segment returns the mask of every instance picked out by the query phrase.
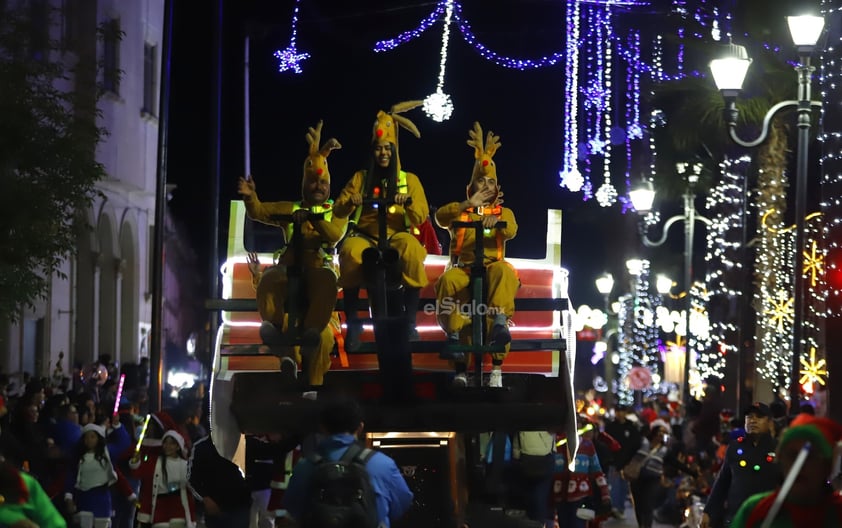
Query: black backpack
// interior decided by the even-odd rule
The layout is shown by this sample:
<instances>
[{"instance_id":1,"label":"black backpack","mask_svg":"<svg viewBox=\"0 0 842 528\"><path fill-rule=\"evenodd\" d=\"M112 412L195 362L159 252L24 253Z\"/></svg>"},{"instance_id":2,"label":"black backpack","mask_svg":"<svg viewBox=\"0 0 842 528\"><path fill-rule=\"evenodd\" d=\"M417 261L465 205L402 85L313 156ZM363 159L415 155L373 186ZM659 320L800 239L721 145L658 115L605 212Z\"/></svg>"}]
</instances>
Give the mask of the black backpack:
<instances>
[{"instance_id":1,"label":"black backpack","mask_svg":"<svg viewBox=\"0 0 842 528\"><path fill-rule=\"evenodd\" d=\"M311 459L315 466L310 482L307 498L308 506L304 512L301 524L302 528L376 528L379 523L374 490L366 466L369 459L375 454L374 450L362 447L355 443L350 445L339 460L333 461L317 455Z\"/></svg>"}]
</instances>

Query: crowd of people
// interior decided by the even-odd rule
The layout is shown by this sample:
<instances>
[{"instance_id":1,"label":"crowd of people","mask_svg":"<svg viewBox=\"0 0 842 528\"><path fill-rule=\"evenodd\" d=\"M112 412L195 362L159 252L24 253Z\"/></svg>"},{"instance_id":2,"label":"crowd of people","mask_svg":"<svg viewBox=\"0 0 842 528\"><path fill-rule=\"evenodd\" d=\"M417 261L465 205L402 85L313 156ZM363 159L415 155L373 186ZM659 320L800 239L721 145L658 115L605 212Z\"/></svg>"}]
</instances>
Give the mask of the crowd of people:
<instances>
[{"instance_id":1,"label":"crowd of people","mask_svg":"<svg viewBox=\"0 0 842 528\"><path fill-rule=\"evenodd\" d=\"M689 408L655 398L635 407L619 405L609 409L579 416L580 445L573 464L569 467L564 437L531 452L555 462L552 469L536 475L531 457L512 455L514 469L531 477L518 486L512 503L524 509L527 517L548 526L600 526L613 517L646 528L657 522L663 525L706 528L759 527L780 496L780 503L774 509L775 526L842 526L842 498L830 483L838 484L842 425L817 415L808 403L790 414L781 400L769 405L757 401L736 414L723 408L716 400L692 403ZM802 466L795 461L800 451L810 450ZM796 473L790 486L783 484L789 472ZM533 498L518 501L525 491ZM548 432L529 432L528 435L544 435ZM522 444L525 433L515 435Z\"/></svg>"},{"instance_id":2,"label":"crowd of people","mask_svg":"<svg viewBox=\"0 0 842 528\"><path fill-rule=\"evenodd\" d=\"M317 509L308 506L321 458L337 461L363 438L364 416L358 403L341 398L323 406L322 437L302 438L280 434L247 438L245 474L231 461L220 456L207 433L207 395L202 385L182 392L165 411L149 412L143 371L134 365L116 366L105 361L65 377L26 379L24 383L10 383L7 375L0 373L0 494L5 502L0 509L0 526L159 527L250 527L293 526ZM597 526L614 517L648 528L655 523L713 528L759 526L770 512L777 516L774 526L842 526L842 500L830 483L838 483L842 425L817 415L808 404L789 414L783 402L755 402L735 414L710 401L695 402L688 408L655 398L635 407L619 405L605 411L579 414L579 447L574 460L567 460L566 437L547 431L523 431L505 436L504 448L496 451L491 440L481 457L489 467L497 455L505 461L505 489L495 498L511 511L522 510L525 518L546 526ZM371 509L387 527L412 507L413 495L393 459L376 453L363 461L372 490ZM696 519L685 518L694 505L698 510ZM788 487L784 482L791 471L797 474ZM124 380L121 398L117 400L121 376ZM15 525L15 519L34 523Z\"/></svg>"}]
</instances>

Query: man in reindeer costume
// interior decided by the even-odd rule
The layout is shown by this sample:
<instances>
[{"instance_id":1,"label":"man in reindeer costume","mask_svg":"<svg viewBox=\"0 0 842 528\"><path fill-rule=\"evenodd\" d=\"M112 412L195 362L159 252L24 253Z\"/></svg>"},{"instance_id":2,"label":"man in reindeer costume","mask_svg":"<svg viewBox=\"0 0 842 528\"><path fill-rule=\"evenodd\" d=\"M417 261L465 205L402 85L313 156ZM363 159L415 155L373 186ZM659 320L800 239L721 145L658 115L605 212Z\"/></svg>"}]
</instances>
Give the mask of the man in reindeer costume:
<instances>
[{"instance_id":1,"label":"man in reindeer costume","mask_svg":"<svg viewBox=\"0 0 842 528\"><path fill-rule=\"evenodd\" d=\"M463 329L470 328L471 316L462 307L473 306L469 288L471 267L475 260L475 230L468 228L452 228L454 221L482 221L484 228L484 259L488 297L484 300L487 308L488 345L505 345L505 351L493 354L489 387L502 387L501 367L511 339L507 324L514 312L514 299L520 285L516 271L505 259L505 243L516 236L517 226L512 210L504 207L493 156L501 145L497 136L489 131L484 146L480 124L476 122L469 134L468 145L474 148L475 160L471 179L467 187L467 200L447 204L436 210L435 219L441 227L449 230L451 237L450 252L452 267L441 276L436 284L438 322L448 335L450 341L458 341ZM454 386L467 386L466 361L456 361ZM506 222L505 227L497 228L497 222Z\"/></svg>"},{"instance_id":2,"label":"man in reindeer costume","mask_svg":"<svg viewBox=\"0 0 842 528\"><path fill-rule=\"evenodd\" d=\"M421 105L423 101L410 101L394 105L389 113L378 111L371 142L371 162L368 169L356 172L337 198L334 214L343 218L353 215L354 229L340 249L340 284L343 288L343 295L347 320L346 349L354 350L359 347L362 328L358 313L359 290L363 281L362 272L363 251L377 246L378 228L377 208L363 204L363 199L386 198L394 200L395 205L389 207L387 218L387 233L389 244L398 254L403 289L403 311L409 322L410 340L416 340L418 336L415 324L419 301L419 292L428 282L424 266L426 251L412 233L412 229L420 225L428 218L429 209L423 187L414 173L402 171L398 148L398 126L403 127L419 138L420 134L415 124L399 114Z\"/></svg>"},{"instance_id":3,"label":"man in reindeer costume","mask_svg":"<svg viewBox=\"0 0 842 528\"><path fill-rule=\"evenodd\" d=\"M331 137L319 148L322 121L314 128L309 128L306 137L310 151L304 163L300 201L261 202L258 198L254 178L248 177L239 179L238 191L243 197L249 217L256 221L281 227L285 232L288 245L278 256L276 265L261 272L256 255L250 253L249 262L257 292L258 309L264 322L260 334L268 344L277 344L287 323L285 309L288 281L287 268L299 261L303 275L303 295L308 302L303 318L300 354L308 382L312 385L321 385L325 374L330 366L330 354L335 342L332 319L337 296L337 279L332 260L333 249L344 235L347 227L347 218L333 214L333 204L330 199L330 175L326 158L332 150L341 148L339 142ZM302 255L295 255L293 244L293 224L300 225ZM297 367L291 357L283 357L282 371L296 376ZM277 215L292 215L293 223L273 219ZM313 218L314 214L323 214L322 219Z\"/></svg>"}]
</instances>

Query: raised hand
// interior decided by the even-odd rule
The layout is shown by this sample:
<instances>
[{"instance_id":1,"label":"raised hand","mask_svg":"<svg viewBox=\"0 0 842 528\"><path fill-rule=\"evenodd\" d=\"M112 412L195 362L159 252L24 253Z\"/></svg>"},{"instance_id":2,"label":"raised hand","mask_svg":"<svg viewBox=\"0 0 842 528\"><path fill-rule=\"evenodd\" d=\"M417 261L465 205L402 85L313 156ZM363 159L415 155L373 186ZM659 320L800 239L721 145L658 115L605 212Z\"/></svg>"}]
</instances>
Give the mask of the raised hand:
<instances>
[{"instance_id":1,"label":"raised hand","mask_svg":"<svg viewBox=\"0 0 842 528\"><path fill-rule=\"evenodd\" d=\"M258 257L257 253L253 252L247 252L247 264L249 270L253 276L259 274L261 264Z\"/></svg>"},{"instance_id":2,"label":"raised hand","mask_svg":"<svg viewBox=\"0 0 842 528\"><path fill-rule=\"evenodd\" d=\"M469 199L470 206L477 208L482 206L488 203L493 199L495 192L493 189L486 188L486 189L475 192Z\"/></svg>"},{"instance_id":3,"label":"raised hand","mask_svg":"<svg viewBox=\"0 0 842 528\"><path fill-rule=\"evenodd\" d=\"M256 191L256 186L253 177L248 176L248 179L240 177L238 181L238 193L246 197L249 197L254 195Z\"/></svg>"}]
</instances>

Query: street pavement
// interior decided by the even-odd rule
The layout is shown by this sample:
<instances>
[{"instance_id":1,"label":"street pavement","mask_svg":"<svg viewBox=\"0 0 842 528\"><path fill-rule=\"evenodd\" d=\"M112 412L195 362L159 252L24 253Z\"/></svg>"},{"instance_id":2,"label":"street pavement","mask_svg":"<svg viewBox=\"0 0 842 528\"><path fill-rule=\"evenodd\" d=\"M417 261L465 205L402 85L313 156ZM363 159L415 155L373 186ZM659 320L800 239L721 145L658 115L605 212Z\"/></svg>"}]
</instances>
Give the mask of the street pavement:
<instances>
[{"instance_id":1,"label":"street pavement","mask_svg":"<svg viewBox=\"0 0 842 528\"><path fill-rule=\"evenodd\" d=\"M624 519L611 519L606 521L602 524L602 528L637 528L638 526L635 518L634 511L629 503L627 503ZM656 521L653 525L653 528L675 528L679 525L667 524L663 524Z\"/></svg>"}]
</instances>

